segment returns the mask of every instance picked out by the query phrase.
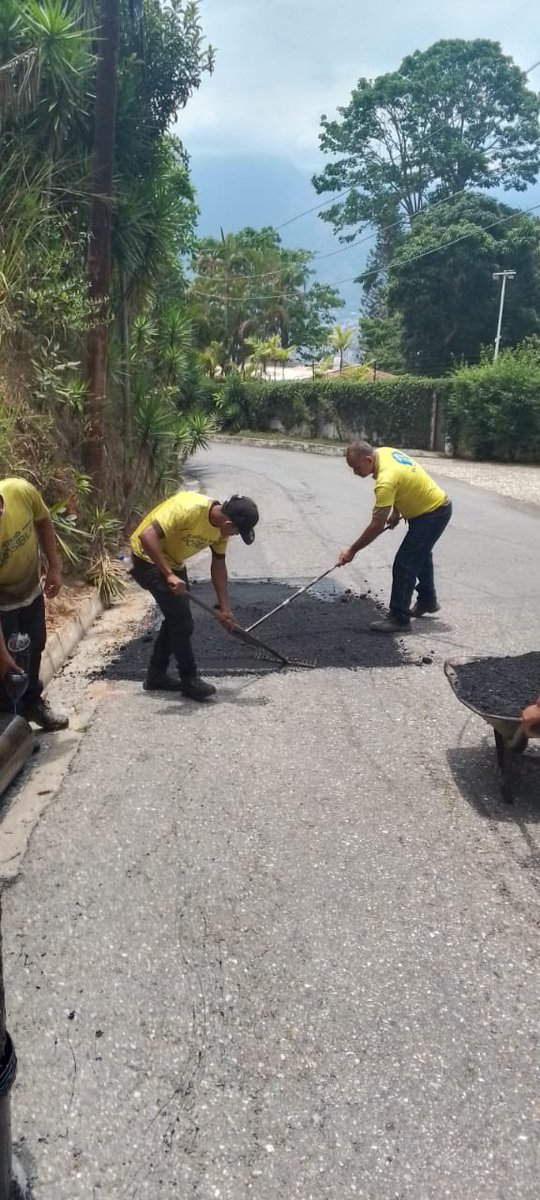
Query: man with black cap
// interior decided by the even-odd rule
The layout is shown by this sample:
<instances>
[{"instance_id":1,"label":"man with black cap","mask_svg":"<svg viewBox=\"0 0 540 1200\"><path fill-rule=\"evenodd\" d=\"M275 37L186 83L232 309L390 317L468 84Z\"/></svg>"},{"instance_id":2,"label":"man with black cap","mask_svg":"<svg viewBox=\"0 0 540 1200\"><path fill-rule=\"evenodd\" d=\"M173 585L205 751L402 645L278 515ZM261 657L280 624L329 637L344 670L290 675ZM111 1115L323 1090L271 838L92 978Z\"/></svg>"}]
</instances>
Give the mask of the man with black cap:
<instances>
[{"instance_id":1,"label":"man with black cap","mask_svg":"<svg viewBox=\"0 0 540 1200\"><path fill-rule=\"evenodd\" d=\"M145 690L178 690L193 700L203 701L215 694L215 687L201 679L198 674L191 642L193 623L188 596L188 580L185 561L207 547L212 551L211 576L218 602L219 618L226 628L231 628L234 623L228 595L228 579L225 557L228 539L239 534L248 546L255 540L254 528L259 519L257 506L249 497L234 495L222 504L197 493L187 491L177 493L154 508L140 523L131 537L132 559L132 576L140 586L151 592L164 618L155 641L144 685ZM180 680L173 679L167 672L171 655L175 657Z\"/></svg>"}]
</instances>

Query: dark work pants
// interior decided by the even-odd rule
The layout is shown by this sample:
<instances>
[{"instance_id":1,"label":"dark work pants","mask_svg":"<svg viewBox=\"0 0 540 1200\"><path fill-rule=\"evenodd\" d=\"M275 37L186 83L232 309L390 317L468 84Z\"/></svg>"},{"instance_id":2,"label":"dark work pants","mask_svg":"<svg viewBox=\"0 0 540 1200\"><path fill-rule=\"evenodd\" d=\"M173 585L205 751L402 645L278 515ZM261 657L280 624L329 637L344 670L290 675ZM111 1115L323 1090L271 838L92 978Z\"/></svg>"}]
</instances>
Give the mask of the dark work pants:
<instances>
[{"instance_id":1,"label":"dark work pants","mask_svg":"<svg viewBox=\"0 0 540 1200\"><path fill-rule=\"evenodd\" d=\"M161 573L155 565L133 554L132 576L139 585L152 594L163 616L162 624L155 640L149 665L149 673L160 675L166 671L172 655L176 660L179 674L182 679L193 678L197 672L191 641L193 630L193 621L189 601L180 595L171 591ZM185 569L176 573L187 583L188 577Z\"/></svg>"},{"instance_id":2,"label":"dark work pants","mask_svg":"<svg viewBox=\"0 0 540 1200\"><path fill-rule=\"evenodd\" d=\"M432 549L444 531L452 516L452 504L448 503L442 505L431 513L409 520L409 530L402 543L393 564L393 583L390 604L390 613L399 622L406 625L409 621L411 604L414 590L417 585L419 602L428 604L436 600Z\"/></svg>"},{"instance_id":3,"label":"dark work pants","mask_svg":"<svg viewBox=\"0 0 540 1200\"><path fill-rule=\"evenodd\" d=\"M5 612L0 611L0 622L6 644L12 634L19 632L28 634L30 640L29 663L29 684L26 692L19 705L19 709L24 710L25 705L33 704L42 693L43 687L39 677L41 660L46 641L46 626L44 597L40 594L30 605ZM4 711L13 709L13 703L0 683L0 709Z\"/></svg>"}]
</instances>

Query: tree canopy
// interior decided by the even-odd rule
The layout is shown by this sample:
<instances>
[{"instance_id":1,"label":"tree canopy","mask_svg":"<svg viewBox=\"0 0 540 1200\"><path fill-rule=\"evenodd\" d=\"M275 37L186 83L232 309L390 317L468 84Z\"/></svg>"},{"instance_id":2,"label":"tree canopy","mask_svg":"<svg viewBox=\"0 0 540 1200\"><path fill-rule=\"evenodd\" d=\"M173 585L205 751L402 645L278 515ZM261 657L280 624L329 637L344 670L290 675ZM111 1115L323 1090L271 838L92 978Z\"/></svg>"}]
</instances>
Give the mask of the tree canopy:
<instances>
[{"instance_id":1,"label":"tree canopy","mask_svg":"<svg viewBox=\"0 0 540 1200\"><path fill-rule=\"evenodd\" d=\"M540 329L540 221L476 192L458 197L446 206L433 207L415 219L411 229L393 255L388 272L387 300L389 309L401 322L401 343L406 366L423 374L441 374L454 363L478 361L482 347L493 343L496 329L500 291L492 273L509 268L516 271L516 277L507 288L502 344L512 345Z\"/></svg>"},{"instance_id":2,"label":"tree canopy","mask_svg":"<svg viewBox=\"0 0 540 1200\"><path fill-rule=\"evenodd\" d=\"M469 188L524 188L536 179L540 158L539 101L523 73L497 43L482 39L470 41L454 39L439 41L426 50L405 57L398 70L373 79L360 79L347 106L339 109L339 119L322 118L321 149L333 159L313 181L318 193L350 191L346 197L333 203L322 215L339 233L366 222L380 225L389 201L396 207L397 216L409 222L430 198L441 198Z\"/></svg>"}]
</instances>

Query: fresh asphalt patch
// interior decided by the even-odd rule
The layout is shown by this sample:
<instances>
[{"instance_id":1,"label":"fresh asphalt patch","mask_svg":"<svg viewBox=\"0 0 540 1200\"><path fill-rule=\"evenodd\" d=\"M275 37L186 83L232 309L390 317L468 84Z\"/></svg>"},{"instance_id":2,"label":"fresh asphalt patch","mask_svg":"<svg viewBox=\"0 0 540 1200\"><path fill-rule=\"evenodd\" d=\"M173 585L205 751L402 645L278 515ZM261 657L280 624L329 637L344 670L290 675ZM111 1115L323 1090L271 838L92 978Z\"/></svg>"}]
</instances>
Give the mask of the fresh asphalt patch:
<instances>
[{"instance_id":1,"label":"fresh asphalt patch","mask_svg":"<svg viewBox=\"0 0 540 1200\"><path fill-rule=\"evenodd\" d=\"M455 665L458 695L466 702L483 711L492 713L503 717L518 718L525 707L535 703L540 693L540 652L536 651L521 655L498 657L485 657Z\"/></svg>"},{"instance_id":2,"label":"fresh asphalt patch","mask_svg":"<svg viewBox=\"0 0 540 1200\"><path fill-rule=\"evenodd\" d=\"M252 632L289 659L310 663L319 668L344 668L352 670L398 667L412 663L405 653L403 644L399 639L375 633L369 629L370 622L380 617L380 609L369 593L359 595L337 589L335 585L328 584L298 598ZM229 634L214 620L194 607L194 649L201 674L215 677L266 673L281 669L279 664L240 642ZM231 605L238 624L246 628L293 593L297 589L274 581L235 580L230 583ZM151 643L159 625L160 615L157 609L138 636L128 643L99 670L99 676L115 680L142 680L150 657ZM211 606L216 602L211 583L196 583L191 586L198 597Z\"/></svg>"}]
</instances>

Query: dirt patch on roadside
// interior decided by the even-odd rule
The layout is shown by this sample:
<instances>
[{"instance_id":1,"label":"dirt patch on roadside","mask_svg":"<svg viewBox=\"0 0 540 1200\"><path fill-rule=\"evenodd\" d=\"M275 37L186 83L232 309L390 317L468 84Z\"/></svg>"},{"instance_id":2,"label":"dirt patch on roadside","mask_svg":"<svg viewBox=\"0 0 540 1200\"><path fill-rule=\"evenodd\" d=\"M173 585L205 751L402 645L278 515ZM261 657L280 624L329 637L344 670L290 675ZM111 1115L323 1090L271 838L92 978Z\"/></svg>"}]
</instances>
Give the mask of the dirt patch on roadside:
<instances>
[{"instance_id":1,"label":"dirt patch on roadside","mask_svg":"<svg viewBox=\"0 0 540 1200\"><path fill-rule=\"evenodd\" d=\"M85 602L96 594L95 588L85 582L71 581L63 584L59 595L53 599L46 599L46 612L47 628L49 635L57 630L66 622L77 615Z\"/></svg>"}]
</instances>

